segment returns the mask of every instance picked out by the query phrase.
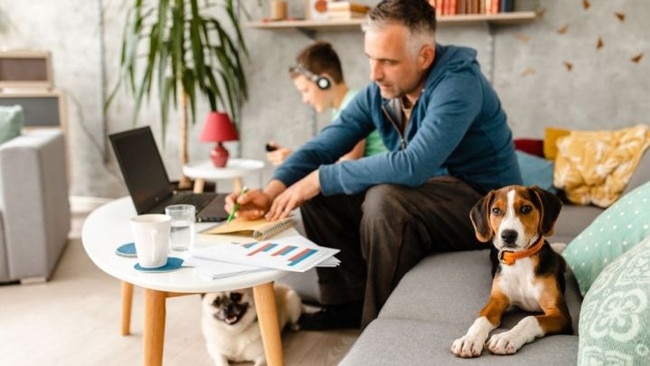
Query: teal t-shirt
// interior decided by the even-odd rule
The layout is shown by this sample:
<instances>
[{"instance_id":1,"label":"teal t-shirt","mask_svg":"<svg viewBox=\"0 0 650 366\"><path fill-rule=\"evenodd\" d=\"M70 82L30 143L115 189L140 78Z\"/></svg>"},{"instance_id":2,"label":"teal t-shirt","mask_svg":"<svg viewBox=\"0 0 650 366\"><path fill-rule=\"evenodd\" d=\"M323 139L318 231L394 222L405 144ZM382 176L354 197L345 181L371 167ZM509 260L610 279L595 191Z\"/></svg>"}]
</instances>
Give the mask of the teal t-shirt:
<instances>
[{"instance_id":1,"label":"teal t-shirt","mask_svg":"<svg viewBox=\"0 0 650 366\"><path fill-rule=\"evenodd\" d=\"M377 130L375 130L367 136L366 141L364 156L370 156L382 153L386 153L388 151L381 138Z\"/></svg>"},{"instance_id":2,"label":"teal t-shirt","mask_svg":"<svg viewBox=\"0 0 650 366\"><path fill-rule=\"evenodd\" d=\"M383 142L377 130L375 130L367 136L366 141L364 156L369 156L387 152L388 151ZM339 109L332 109L332 121L336 119L340 113L349 103L354 97L358 91L350 89L344 97Z\"/></svg>"}]
</instances>

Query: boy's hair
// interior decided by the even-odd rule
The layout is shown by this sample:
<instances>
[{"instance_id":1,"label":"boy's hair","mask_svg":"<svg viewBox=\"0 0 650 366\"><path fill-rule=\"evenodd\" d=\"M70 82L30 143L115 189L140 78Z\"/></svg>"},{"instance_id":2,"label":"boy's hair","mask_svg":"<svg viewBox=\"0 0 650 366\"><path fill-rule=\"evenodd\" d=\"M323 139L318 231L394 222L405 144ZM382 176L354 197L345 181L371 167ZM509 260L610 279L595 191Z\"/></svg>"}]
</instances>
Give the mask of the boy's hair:
<instances>
[{"instance_id":1,"label":"boy's hair","mask_svg":"<svg viewBox=\"0 0 650 366\"><path fill-rule=\"evenodd\" d=\"M335 84L341 84L344 80L340 59L330 43L322 41L317 41L312 44L301 51L296 58L297 65L313 74L320 75L327 73ZM289 68L290 77L294 78L301 74L298 67L293 66Z\"/></svg>"}]
</instances>

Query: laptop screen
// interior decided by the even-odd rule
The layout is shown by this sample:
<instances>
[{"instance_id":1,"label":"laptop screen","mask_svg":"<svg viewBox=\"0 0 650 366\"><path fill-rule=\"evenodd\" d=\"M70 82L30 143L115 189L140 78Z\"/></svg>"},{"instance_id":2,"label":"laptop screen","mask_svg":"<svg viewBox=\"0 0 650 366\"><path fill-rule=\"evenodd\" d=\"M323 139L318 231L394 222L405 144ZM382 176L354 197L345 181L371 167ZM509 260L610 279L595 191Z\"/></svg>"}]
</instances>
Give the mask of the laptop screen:
<instances>
[{"instance_id":1,"label":"laptop screen","mask_svg":"<svg viewBox=\"0 0 650 366\"><path fill-rule=\"evenodd\" d=\"M150 127L146 126L110 135L110 139L125 182L138 214L146 213L160 202L173 194L173 188L170 182Z\"/></svg>"}]
</instances>

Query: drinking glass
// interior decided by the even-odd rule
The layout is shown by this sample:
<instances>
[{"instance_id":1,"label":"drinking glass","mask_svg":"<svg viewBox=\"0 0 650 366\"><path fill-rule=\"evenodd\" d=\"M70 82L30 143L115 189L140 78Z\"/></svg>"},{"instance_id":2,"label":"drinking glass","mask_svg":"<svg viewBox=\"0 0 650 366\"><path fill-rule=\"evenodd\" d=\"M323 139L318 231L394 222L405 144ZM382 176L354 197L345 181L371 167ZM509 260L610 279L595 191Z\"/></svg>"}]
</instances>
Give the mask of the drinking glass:
<instances>
[{"instance_id":1,"label":"drinking glass","mask_svg":"<svg viewBox=\"0 0 650 366\"><path fill-rule=\"evenodd\" d=\"M170 244L172 250L182 251L186 251L194 245L195 235L195 231L194 227L195 221L195 208L193 205L183 204L179 204L165 207L165 214L171 217Z\"/></svg>"}]
</instances>

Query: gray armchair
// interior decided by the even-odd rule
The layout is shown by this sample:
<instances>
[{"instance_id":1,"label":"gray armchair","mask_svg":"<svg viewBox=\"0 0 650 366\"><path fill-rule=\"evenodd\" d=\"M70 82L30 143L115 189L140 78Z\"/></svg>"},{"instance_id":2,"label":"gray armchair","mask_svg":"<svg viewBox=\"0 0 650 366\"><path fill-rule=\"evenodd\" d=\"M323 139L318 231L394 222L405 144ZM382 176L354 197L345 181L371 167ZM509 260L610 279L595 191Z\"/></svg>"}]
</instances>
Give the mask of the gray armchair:
<instances>
[{"instance_id":1,"label":"gray armchair","mask_svg":"<svg viewBox=\"0 0 650 366\"><path fill-rule=\"evenodd\" d=\"M24 282L37 280L42 281L49 279L66 245L71 223L71 217L68 193L66 150L62 131L55 129L28 130L27 132L0 145L0 282L20 281Z\"/></svg>"}]
</instances>

